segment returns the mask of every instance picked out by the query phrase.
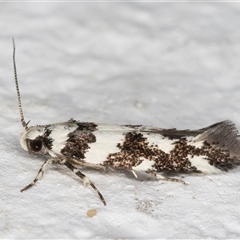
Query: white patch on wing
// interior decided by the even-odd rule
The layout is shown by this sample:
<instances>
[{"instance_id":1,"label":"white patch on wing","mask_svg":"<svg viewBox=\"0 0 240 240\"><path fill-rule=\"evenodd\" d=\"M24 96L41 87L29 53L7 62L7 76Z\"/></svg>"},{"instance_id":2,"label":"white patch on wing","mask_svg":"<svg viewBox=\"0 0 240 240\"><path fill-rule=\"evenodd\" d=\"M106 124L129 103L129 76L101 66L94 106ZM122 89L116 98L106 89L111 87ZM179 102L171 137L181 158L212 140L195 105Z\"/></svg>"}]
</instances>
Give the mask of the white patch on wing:
<instances>
[{"instance_id":1,"label":"white patch on wing","mask_svg":"<svg viewBox=\"0 0 240 240\"><path fill-rule=\"evenodd\" d=\"M61 154L61 150L65 147L65 142L69 139L68 134L76 130L78 126L73 124L69 124L65 123L67 124L58 124L49 126L49 127L47 128L51 130L51 134L48 137L53 139L52 148L49 154L54 157L55 156L57 156L53 153Z\"/></svg>"},{"instance_id":2,"label":"white patch on wing","mask_svg":"<svg viewBox=\"0 0 240 240\"><path fill-rule=\"evenodd\" d=\"M188 145L194 146L198 148L202 148L203 146L203 141L196 141L199 135L195 137L188 137L186 138L188 142Z\"/></svg>"},{"instance_id":3,"label":"white patch on wing","mask_svg":"<svg viewBox=\"0 0 240 240\"><path fill-rule=\"evenodd\" d=\"M89 144L90 149L85 153L85 158L84 160L89 163L100 164L98 163L103 163L107 158L110 153L115 153L120 152L120 150L117 146L118 143L122 143L124 141L125 137L124 132L122 131L110 131L108 128L106 132L106 130L98 130L93 132L96 138L96 142Z\"/></svg>"},{"instance_id":4,"label":"white patch on wing","mask_svg":"<svg viewBox=\"0 0 240 240\"><path fill-rule=\"evenodd\" d=\"M205 158L204 160L204 156L197 156L191 157L191 155L188 155L188 158L191 163L191 165L196 167L197 169L198 170L202 172L203 173L220 173L221 171L221 170L209 164L209 163Z\"/></svg>"},{"instance_id":5,"label":"white patch on wing","mask_svg":"<svg viewBox=\"0 0 240 240\"><path fill-rule=\"evenodd\" d=\"M153 168L152 166L154 163L155 162L150 160L144 159L141 164L139 164L138 166L131 168L134 170L139 171L143 171L152 170Z\"/></svg>"},{"instance_id":6,"label":"white patch on wing","mask_svg":"<svg viewBox=\"0 0 240 240\"><path fill-rule=\"evenodd\" d=\"M171 140L166 137L165 137L160 134L156 134L150 133L151 134L143 133L143 137L147 138L147 142L149 142L149 146L154 145L154 146L157 145L159 149L166 153L170 154L170 151L174 149L175 145L173 143L177 140Z\"/></svg>"}]
</instances>

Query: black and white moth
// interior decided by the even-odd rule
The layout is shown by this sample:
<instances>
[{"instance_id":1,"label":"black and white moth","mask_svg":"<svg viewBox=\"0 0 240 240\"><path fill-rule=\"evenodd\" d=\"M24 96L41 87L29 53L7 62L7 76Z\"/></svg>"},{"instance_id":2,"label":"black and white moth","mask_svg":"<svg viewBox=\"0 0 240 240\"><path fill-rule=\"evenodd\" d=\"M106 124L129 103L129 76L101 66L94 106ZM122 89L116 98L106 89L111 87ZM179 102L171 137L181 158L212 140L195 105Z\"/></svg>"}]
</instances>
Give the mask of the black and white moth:
<instances>
[{"instance_id":1,"label":"black and white moth","mask_svg":"<svg viewBox=\"0 0 240 240\"><path fill-rule=\"evenodd\" d=\"M105 206L106 202L103 196L92 181L79 170L84 167L88 167L95 169L130 170L136 178L138 171L143 171L159 179L173 181L184 182L179 179L166 177L171 173L204 173L209 174L222 172L234 168L240 164L240 145L239 134L234 124L230 121L223 121L212 125L208 127L196 130L186 130L166 129L136 125L116 125L100 124L89 122L82 122L71 119L66 122L46 125L28 126L24 119L17 77L15 58L15 44L13 38L13 60L15 81L21 122L24 130L21 136L20 141L22 148L30 153L51 155L42 165L35 179L20 191L25 191L34 185L43 175L46 169L49 164L63 164L83 180L84 185L89 185L96 191Z\"/></svg>"}]
</instances>

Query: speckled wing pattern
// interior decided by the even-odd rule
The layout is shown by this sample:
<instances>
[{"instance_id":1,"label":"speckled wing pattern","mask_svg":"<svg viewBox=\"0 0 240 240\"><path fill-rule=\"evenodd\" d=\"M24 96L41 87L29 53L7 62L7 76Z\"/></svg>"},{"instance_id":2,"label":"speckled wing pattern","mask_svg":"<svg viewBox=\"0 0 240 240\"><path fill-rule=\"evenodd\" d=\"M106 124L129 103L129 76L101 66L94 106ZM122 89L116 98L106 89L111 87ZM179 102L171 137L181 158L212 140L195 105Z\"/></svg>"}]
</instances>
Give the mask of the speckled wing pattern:
<instances>
[{"instance_id":1,"label":"speckled wing pattern","mask_svg":"<svg viewBox=\"0 0 240 240\"><path fill-rule=\"evenodd\" d=\"M214 173L231 169L240 163L239 158L240 145L238 132L233 123L229 121L225 121L217 123L208 127L197 130L186 130L166 129L146 127L139 125L105 125L89 123L83 123L73 120L69 120L75 122L78 126L75 131L68 134L68 138L63 149L61 151L62 155L73 158L80 161L113 168L122 169L170 173Z\"/></svg>"},{"instance_id":2,"label":"speckled wing pattern","mask_svg":"<svg viewBox=\"0 0 240 240\"><path fill-rule=\"evenodd\" d=\"M240 164L240 144L238 131L233 123L229 121L225 121L217 123L208 127L197 130L186 130L166 129L147 127L140 125L117 125L97 124L89 122L81 122L71 119L67 122L48 125L27 126L21 136L20 142L22 147L27 151L37 154L48 154L52 156L43 163L34 180L20 191L25 191L34 185L43 175L46 169L49 164L63 164L83 180L84 185L90 185L96 192L105 206L106 202L101 193L90 179L78 169L85 166L95 169L120 169L129 170L137 177L136 171L143 171L159 179L185 183L181 180L164 176L161 174L180 173L217 173L231 169Z\"/></svg>"}]
</instances>

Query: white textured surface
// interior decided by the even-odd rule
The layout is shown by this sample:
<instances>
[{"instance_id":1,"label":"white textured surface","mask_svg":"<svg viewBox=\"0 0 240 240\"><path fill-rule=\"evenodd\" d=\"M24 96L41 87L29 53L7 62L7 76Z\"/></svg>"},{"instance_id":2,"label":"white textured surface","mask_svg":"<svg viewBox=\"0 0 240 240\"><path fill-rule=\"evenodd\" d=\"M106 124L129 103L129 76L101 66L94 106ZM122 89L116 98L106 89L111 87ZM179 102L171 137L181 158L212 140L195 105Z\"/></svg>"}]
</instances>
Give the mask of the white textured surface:
<instances>
[{"instance_id":1,"label":"white textured surface","mask_svg":"<svg viewBox=\"0 0 240 240\"><path fill-rule=\"evenodd\" d=\"M54 123L68 120L72 117L79 120L112 123L145 124L166 128L200 128L221 120L232 119L240 129L240 3L53 3L2 3L0 5L1 54L0 59L0 124L1 128L0 147L1 163L0 186L1 191L0 206L0 238L77 238L81 239L98 238L240 238L240 170L212 176L186 176L187 185L169 182L147 181L140 181L122 173L85 172L96 184L103 194L107 202L107 207L103 206L97 195L89 188L84 188L78 178L64 167L52 165L38 185L21 194L20 189L30 183L37 173L44 159L34 155L30 155L21 148L19 142L19 135L22 130L19 117L13 75L11 38L15 37L17 49L16 56L23 105L26 121L31 120L30 125ZM89 209L97 209L97 215L90 219L86 214Z\"/></svg>"}]
</instances>

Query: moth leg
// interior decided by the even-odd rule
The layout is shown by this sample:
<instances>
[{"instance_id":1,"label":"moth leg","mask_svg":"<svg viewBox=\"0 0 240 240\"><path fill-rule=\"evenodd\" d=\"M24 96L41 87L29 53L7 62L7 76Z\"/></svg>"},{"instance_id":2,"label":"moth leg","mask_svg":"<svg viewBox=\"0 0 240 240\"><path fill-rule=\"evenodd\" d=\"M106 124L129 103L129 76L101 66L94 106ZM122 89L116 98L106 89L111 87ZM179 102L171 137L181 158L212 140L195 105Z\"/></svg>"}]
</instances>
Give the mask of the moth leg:
<instances>
[{"instance_id":1,"label":"moth leg","mask_svg":"<svg viewBox=\"0 0 240 240\"><path fill-rule=\"evenodd\" d=\"M81 178L85 187L89 184L92 188L96 191L104 205L106 205L106 202L102 194L101 193L90 179L87 177L79 170L73 165L67 161L67 162L64 163L66 166L78 176Z\"/></svg>"},{"instance_id":2,"label":"moth leg","mask_svg":"<svg viewBox=\"0 0 240 240\"><path fill-rule=\"evenodd\" d=\"M155 173L157 172L151 171L146 171L147 174L149 174L154 177L160 180L175 182L184 183L182 184L186 185L188 184L184 181L180 179L174 178L166 177L160 174Z\"/></svg>"},{"instance_id":3,"label":"moth leg","mask_svg":"<svg viewBox=\"0 0 240 240\"><path fill-rule=\"evenodd\" d=\"M55 158L52 158L48 159L44 162L39 170L37 175L33 181L31 182L33 183L31 183L21 190L21 192L25 191L31 187L42 177L45 172L46 169L48 165L52 164L54 162L59 162L59 163L63 161L63 159Z\"/></svg>"},{"instance_id":4,"label":"moth leg","mask_svg":"<svg viewBox=\"0 0 240 240\"><path fill-rule=\"evenodd\" d=\"M131 169L131 171L135 178L139 178L138 177L135 171Z\"/></svg>"},{"instance_id":5,"label":"moth leg","mask_svg":"<svg viewBox=\"0 0 240 240\"><path fill-rule=\"evenodd\" d=\"M71 158L67 160L69 161L73 164L75 165L84 166L100 170L103 169L105 171L106 171L106 167L102 165L98 164L95 164L86 162L82 162L73 158Z\"/></svg>"}]
</instances>

